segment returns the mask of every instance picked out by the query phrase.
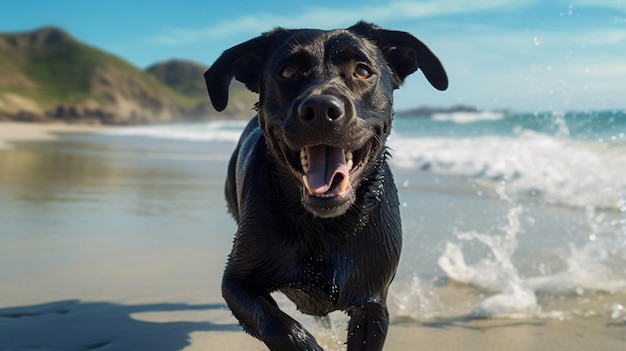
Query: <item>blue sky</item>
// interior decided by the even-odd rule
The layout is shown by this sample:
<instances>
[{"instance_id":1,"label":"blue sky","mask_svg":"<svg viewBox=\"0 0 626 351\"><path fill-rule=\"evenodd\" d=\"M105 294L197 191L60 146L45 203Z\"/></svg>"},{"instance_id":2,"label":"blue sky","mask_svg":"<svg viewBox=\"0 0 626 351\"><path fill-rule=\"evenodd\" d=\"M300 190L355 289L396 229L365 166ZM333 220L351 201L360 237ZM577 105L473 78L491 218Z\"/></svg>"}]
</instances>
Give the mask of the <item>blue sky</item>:
<instances>
[{"instance_id":1,"label":"blue sky","mask_svg":"<svg viewBox=\"0 0 626 351\"><path fill-rule=\"evenodd\" d=\"M331 29L347 27L362 19L389 28L411 32L427 44L441 59L449 74L450 88L443 93L430 88L420 73L412 75L395 96L397 109L424 105L447 106L460 103L473 105L483 109L508 108L520 111L554 111L626 108L626 2L622 0L541 1L521 0L438 0L416 1L361 0L325 1L225 1L91 0L71 1L3 0L0 4L0 32L29 30L46 25L54 25L64 28L77 39L121 57L143 69L155 62L176 58L192 60L209 66L222 51L276 26Z\"/></svg>"}]
</instances>

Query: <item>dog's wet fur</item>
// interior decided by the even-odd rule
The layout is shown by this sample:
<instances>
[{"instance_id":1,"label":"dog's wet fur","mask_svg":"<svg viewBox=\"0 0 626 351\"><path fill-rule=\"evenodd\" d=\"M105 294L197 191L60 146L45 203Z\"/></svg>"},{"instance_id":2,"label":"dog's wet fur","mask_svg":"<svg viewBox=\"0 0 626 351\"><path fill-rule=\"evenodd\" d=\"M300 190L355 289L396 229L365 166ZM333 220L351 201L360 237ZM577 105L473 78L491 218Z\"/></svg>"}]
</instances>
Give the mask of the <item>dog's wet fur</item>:
<instances>
[{"instance_id":1,"label":"dog's wet fur","mask_svg":"<svg viewBox=\"0 0 626 351\"><path fill-rule=\"evenodd\" d=\"M264 342L271 350L322 350L315 338L298 322L280 310L270 293L277 291L284 293L304 313L322 317L335 310L345 311L350 317L347 340L348 350L382 350L388 327L387 292L396 271L401 251L401 223L397 191L387 161L388 155L385 142L391 130L393 91L401 86L406 76L420 69L433 87L444 91L448 84L447 76L438 58L418 39L406 32L386 30L364 21L344 30L276 29L225 51L204 75L213 106L220 111L227 106L229 86L233 77L258 94L257 114L245 128L229 163L225 190L228 207L238 224L234 244L223 275L222 290L225 300L245 331Z\"/></svg>"}]
</instances>

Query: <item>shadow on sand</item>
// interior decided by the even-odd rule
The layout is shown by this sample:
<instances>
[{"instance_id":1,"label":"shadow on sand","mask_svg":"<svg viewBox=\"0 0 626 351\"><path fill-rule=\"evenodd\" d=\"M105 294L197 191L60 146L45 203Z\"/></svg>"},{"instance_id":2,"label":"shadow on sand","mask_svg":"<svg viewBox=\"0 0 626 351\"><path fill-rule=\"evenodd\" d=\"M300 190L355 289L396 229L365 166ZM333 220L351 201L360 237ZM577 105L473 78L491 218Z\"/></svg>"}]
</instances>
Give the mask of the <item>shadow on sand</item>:
<instances>
[{"instance_id":1,"label":"shadow on sand","mask_svg":"<svg viewBox=\"0 0 626 351\"><path fill-rule=\"evenodd\" d=\"M215 324L202 319L206 313L217 313L223 316L230 313L226 305L215 304L192 305L171 303L136 305L124 305L106 302L83 302L76 300L68 300L28 306L5 308L0 309L0 350L21 350L25 349L48 350L158 350L169 351L180 350L189 345L189 333L200 331L241 331L237 324ZM152 316L152 321L147 321L142 316ZM160 316L155 322L154 316Z\"/></svg>"}]
</instances>

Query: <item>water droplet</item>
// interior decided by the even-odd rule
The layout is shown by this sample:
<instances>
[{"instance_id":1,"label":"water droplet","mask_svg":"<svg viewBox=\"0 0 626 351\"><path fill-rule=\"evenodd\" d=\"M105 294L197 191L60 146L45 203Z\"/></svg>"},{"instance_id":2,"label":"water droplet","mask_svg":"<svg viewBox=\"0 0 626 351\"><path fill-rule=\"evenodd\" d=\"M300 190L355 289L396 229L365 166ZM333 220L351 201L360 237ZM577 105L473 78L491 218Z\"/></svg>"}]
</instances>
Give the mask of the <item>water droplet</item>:
<instances>
[{"instance_id":1,"label":"water droplet","mask_svg":"<svg viewBox=\"0 0 626 351\"><path fill-rule=\"evenodd\" d=\"M614 303L611 307L612 313L611 312L611 317L612 319L616 319L620 318L624 310L624 306L618 303Z\"/></svg>"},{"instance_id":2,"label":"water droplet","mask_svg":"<svg viewBox=\"0 0 626 351\"><path fill-rule=\"evenodd\" d=\"M537 35L535 36L534 36L533 40L536 46L539 46L540 45L542 40L541 36Z\"/></svg>"}]
</instances>

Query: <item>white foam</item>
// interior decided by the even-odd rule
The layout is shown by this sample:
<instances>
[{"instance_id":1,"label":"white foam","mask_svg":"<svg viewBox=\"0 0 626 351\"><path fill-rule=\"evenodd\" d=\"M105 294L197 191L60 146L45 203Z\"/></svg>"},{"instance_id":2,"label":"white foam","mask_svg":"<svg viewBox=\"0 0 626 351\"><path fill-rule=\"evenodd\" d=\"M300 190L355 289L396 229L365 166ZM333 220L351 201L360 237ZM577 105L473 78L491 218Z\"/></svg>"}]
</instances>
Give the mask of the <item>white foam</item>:
<instances>
[{"instance_id":1,"label":"white foam","mask_svg":"<svg viewBox=\"0 0 626 351\"><path fill-rule=\"evenodd\" d=\"M532 277L528 278L527 282L534 291L544 293L561 295L578 294L582 294L588 291L603 292L613 294L620 292L626 292L626 280L621 278L608 266L607 262L611 253L610 249L597 242L589 242L581 250L571 245L569 254L565 259L567 268L552 275Z\"/></svg>"},{"instance_id":2,"label":"white foam","mask_svg":"<svg viewBox=\"0 0 626 351\"><path fill-rule=\"evenodd\" d=\"M566 253L562 258L566 266L562 271L544 276L531 277L527 279L528 284L537 292L562 295L575 294L581 294L587 291L603 292L613 294L626 291L626 270L622 270L626 265L626 227L623 221L621 229L612 221L607 221L603 214L599 214L591 207L587 207L586 218L590 228L589 240L580 248L570 244Z\"/></svg>"},{"instance_id":3,"label":"white foam","mask_svg":"<svg viewBox=\"0 0 626 351\"><path fill-rule=\"evenodd\" d=\"M487 318L499 317L518 318L525 318L539 315L541 310L534 292L522 283L510 283L502 292L489 297L480 302L471 313L472 316Z\"/></svg>"},{"instance_id":4,"label":"white foam","mask_svg":"<svg viewBox=\"0 0 626 351\"><path fill-rule=\"evenodd\" d=\"M389 293L390 301L390 306L394 308L393 313L396 317L419 320L417 319L432 319L441 317L441 312L433 304L432 298L435 294L427 283L422 282L415 274L409 282L395 282L391 285Z\"/></svg>"},{"instance_id":5,"label":"white foam","mask_svg":"<svg viewBox=\"0 0 626 351\"><path fill-rule=\"evenodd\" d=\"M466 264L461 245L448 242L445 251L438 260L439 267L447 274L450 279L496 293L484 299L472 310L471 315L481 317L496 317L500 316L513 317L526 317L537 314L540 310L535 293L520 276L511 259L518 245L517 236L521 230L519 219L522 209L519 205L510 209L507 216L508 222L504 235L490 235L474 232L458 233L457 239L464 241L476 240L486 245L493 256L484 258L474 265Z\"/></svg>"},{"instance_id":6,"label":"white foam","mask_svg":"<svg viewBox=\"0 0 626 351\"><path fill-rule=\"evenodd\" d=\"M237 142L243 129L247 123L243 121L209 121L211 122L188 124L169 124L122 128L118 130L106 131L104 133L117 135L147 137L152 138L176 140L188 141L221 142Z\"/></svg>"},{"instance_id":7,"label":"white foam","mask_svg":"<svg viewBox=\"0 0 626 351\"><path fill-rule=\"evenodd\" d=\"M505 118L506 114L499 112L494 112L486 111L484 112L465 112L443 113L436 113L431 116L433 120L441 122L452 122L460 124L465 124L477 122L482 121L496 121Z\"/></svg>"},{"instance_id":8,"label":"white foam","mask_svg":"<svg viewBox=\"0 0 626 351\"><path fill-rule=\"evenodd\" d=\"M509 273L495 261L484 259L474 265L468 265L465 260L461 245L454 243L448 242L444 252L438 260L439 267L444 271L449 278L457 282L475 286L488 291L495 292L504 290L510 278Z\"/></svg>"},{"instance_id":9,"label":"white foam","mask_svg":"<svg viewBox=\"0 0 626 351\"><path fill-rule=\"evenodd\" d=\"M622 147L611 147L600 144L593 144L556 137L529 131L524 131L516 136L490 136L454 138L442 137L405 138L394 134L390 141L393 157L392 162L396 167L427 170L436 173L471 177L484 184L497 184L502 181L507 182L507 189L512 195L527 196L539 196L548 202L583 208L590 205L600 208L618 210L622 195L626 190L626 150Z\"/></svg>"}]
</instances>

